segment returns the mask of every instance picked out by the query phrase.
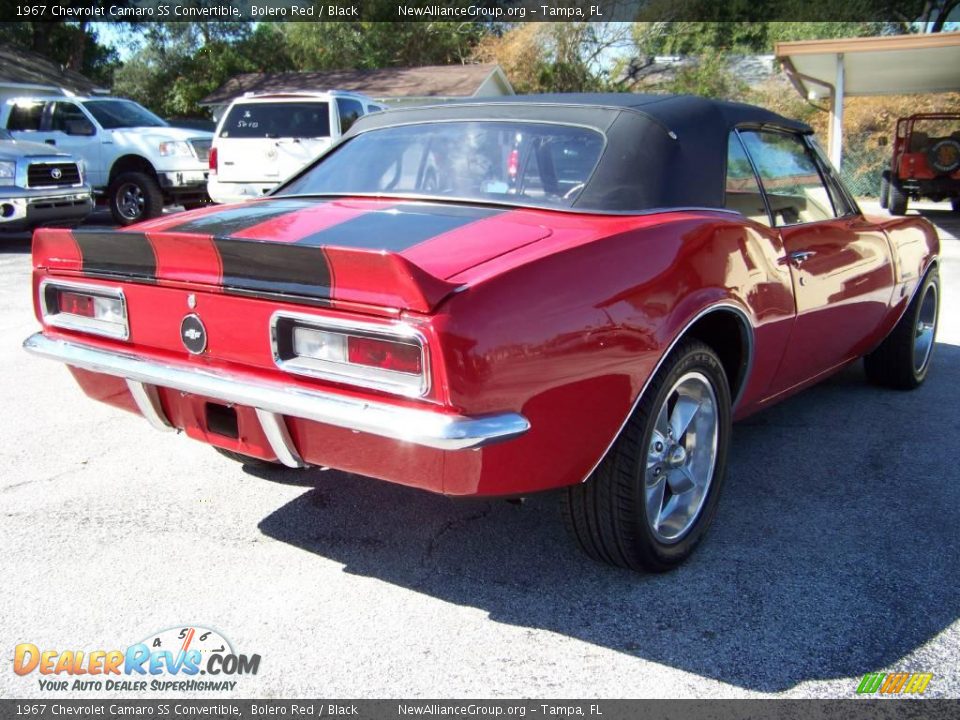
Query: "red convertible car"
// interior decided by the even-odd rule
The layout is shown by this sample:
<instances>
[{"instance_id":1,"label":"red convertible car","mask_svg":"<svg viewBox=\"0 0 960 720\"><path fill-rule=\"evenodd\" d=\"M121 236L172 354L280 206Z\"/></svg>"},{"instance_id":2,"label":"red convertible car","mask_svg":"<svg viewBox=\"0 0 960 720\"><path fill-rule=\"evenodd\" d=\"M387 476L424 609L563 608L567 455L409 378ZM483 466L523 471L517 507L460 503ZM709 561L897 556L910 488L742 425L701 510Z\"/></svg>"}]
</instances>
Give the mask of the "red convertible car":
<instances>
[{"instance_id":1,"label":"red convertible car","mask_svg":"<svg viewBox=\"0 0 960 720\"><path fill-rule=\"evenodd\" d=\"M684 561L703 536L717 508L734 420L756 412L864 356L869 379L892 388L913 389L927 376L939 312L938 237L922 218L866 219L819 150L807 126L755 107L684 96L558 95L393 110L364 117L329 151L264 199L167 216L114 232L42 229L34 235L34 300L42 331L26 340L27 351L65 363L89 397L144 415L158 429L182 431L237 458L291 466L327 466L449 495L517 496L562 487L571 533L590 556L616 565L660 571Z\"/></svg>"}]
</instances>

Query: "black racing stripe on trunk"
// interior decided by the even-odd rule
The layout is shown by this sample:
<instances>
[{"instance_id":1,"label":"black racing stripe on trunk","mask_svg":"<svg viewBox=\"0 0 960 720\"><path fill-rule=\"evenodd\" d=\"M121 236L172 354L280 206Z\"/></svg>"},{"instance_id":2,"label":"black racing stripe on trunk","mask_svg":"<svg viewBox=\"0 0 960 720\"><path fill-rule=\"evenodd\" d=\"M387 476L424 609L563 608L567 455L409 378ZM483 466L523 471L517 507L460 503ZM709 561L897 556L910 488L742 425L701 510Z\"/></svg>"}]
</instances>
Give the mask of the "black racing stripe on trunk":
<instances>
[{"instance_id":1,"label":"black racing stripe on trunk","mask_svg":"<svg viewBox=\"0 0 960 720\"><path fill-rule=\"evenodd\" d=\"M107 274L117 276L129 277L156 282L157 264L156 255L152 245L144 233L134 232L95 232L74 230L73 235L80 250L82 259L82 271L86 274Z\"/></svg>"},{"instance_id":2,"label":"black racing stripe on trunk","mask_svg":"<svg viewBox=\"0 0 960 720\"><path fill-rule=\"evenodd\" d=\"M311 199L297 200L292 199L272 202L253 202L248 205L226 209L189 220L176 225L164 228L164 232L178 232L204 234L222 237L226 237L246 230L269 220L328 202L321 199Z\"/></svg>"},{"instance_id":3,"label":"black racing stripe on trunk","mask_svg":"<svg viewBox=\"0 0 960 720\"><path fill-rule=\"evenodd\" d=\"M263 242L226 238L214 238L214 243L221 257L223 272L222 284L226 290L279 293L329 300L331 296L331 277L330 268L325 255L319 248L286 243Z\"/></svg>"},{"instance_id":4,"label":"black racing stripe on trunk","mask_svg":"<svg viewBox=\"0 0 960 720\"><path fill-rule=\"evenodd\" d=\"M309 235L297 241L297 245L326 246L400 252L439 235L469 224L504 213L506 209L448 205L399 204L380 210L375 210Z\"/></svg>"}]
</instances>

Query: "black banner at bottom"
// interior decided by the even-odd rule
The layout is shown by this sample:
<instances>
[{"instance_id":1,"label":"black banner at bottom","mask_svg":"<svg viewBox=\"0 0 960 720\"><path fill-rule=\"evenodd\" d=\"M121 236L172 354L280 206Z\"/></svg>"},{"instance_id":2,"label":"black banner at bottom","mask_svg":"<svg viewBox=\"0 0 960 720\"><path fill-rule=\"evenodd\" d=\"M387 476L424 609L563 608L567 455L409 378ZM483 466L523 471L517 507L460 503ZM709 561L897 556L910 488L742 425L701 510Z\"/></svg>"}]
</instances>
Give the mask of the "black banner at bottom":
<instances>
[{"instance_id":1,"label":"black banner at bottom","mask_svg":"<svg viewBox=\"0 0 960 720\"><path fill-rule=\"evenodd\" d=\"M172 720L244 720L270 718L361 718L365 720L409 720L413 718L483 720L490 718L545 718L549 720L572 718L593 718L597 720L762 720L863 720L913 718L928 720L960 717L960 700L865 700L540 700L328 700L314 699L292 700L119 700L115 699L73 700L0 700L0 717L5 720L41 718L166 718Z\"/></svg>"}]
</instances>

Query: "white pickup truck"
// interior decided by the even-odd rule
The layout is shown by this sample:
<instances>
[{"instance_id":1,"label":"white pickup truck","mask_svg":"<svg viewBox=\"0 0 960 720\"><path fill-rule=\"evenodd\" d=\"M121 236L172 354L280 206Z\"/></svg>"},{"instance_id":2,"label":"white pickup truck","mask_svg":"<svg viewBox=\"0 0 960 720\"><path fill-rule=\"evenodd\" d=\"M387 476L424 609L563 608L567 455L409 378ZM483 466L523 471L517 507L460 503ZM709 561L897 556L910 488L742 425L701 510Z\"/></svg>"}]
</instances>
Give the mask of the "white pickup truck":
<instances>
[{"instance_id":1,"label":"white pickup truck","mask_svg":"<svg viewBox=\"0 0 960 720\"><path fill-rule=\"evenodd\" d=\"M123 226L160 215L165 204L178 204L191 208L210 201L206 189L211 133L173 127L135 102L124 99L105 97L32 96L8 99L0 109L0 128L7 129L15 139L47 144L72 155L82 162L85 176L97 195L108 203L115 221Z\"/></svg>"}]
</instances>

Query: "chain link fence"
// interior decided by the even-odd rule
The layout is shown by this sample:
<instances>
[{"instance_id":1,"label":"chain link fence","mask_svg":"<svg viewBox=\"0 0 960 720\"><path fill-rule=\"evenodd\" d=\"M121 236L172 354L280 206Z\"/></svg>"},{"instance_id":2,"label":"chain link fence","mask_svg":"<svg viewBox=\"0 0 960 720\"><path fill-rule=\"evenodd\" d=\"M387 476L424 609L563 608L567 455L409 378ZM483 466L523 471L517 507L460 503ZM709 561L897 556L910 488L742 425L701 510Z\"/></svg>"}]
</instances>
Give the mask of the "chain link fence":
<instances>
[{"instance_id":1,"label":"chain link fence","mask_svg":"<svg viewBox=\"0 0 960 720\"><path fill-rule=\"evenodd\" d=\"M879 196L881 173L889 167L892 142L882 146L877 133L872 131L864 132L854 132L843 137L843 153L840 174L847 187L855 197L875 199ZM893 131L891 127L890 140L892 141Z\"/></svg>"}]
</instances>

